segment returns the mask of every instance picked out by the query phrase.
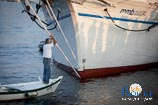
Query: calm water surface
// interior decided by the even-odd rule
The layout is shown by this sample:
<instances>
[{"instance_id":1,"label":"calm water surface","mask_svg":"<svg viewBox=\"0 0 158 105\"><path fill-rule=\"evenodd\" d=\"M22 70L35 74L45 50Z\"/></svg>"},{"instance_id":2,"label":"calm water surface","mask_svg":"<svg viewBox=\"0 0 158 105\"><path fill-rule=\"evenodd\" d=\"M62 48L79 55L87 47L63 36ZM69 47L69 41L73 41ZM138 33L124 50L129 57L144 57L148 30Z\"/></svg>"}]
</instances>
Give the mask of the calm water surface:
<instances>
[{"instance_id":1,"label":"calm water surface","mask_svg":"<svg viewBox=\"0 0 158 105\"><path fill-rule=\"evenodd\" d=\"M98 79L92 79L88 82L84 83L80 83L80 81L70 76L66 73L59 69L55 67L53 68L52 78L63 74L64 78L61 84L57 90L55 94L49 94L49 95L30 100L20 101L6 102L0 103L0 105L158 105L158 70L157 68L146 71L141 71L133 73L125 73L117 76ZM20 14L23 9L20 3L14 3L0 2L0 83L3 84L16 83L34 81L38 80L38 76L42 77L43 68L42 59L42 54L38 50L38 45L40 41L46 39L46 33L36 26L29 18L26 14ZM126 86L130 86L133 83L139 83L142 87L143 91L152 91L152 101L144 101L142 96L138 96L143 100L136 101L122 100L121 89Z\"/></svg>"}]
</instances>

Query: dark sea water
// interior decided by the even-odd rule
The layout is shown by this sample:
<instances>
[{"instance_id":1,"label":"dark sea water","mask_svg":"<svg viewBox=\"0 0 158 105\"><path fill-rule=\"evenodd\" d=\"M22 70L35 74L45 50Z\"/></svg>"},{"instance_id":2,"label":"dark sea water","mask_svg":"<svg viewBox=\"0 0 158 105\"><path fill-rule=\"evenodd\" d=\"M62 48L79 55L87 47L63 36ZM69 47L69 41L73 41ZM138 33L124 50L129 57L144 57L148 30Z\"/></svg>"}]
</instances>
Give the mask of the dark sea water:
<instances>
[{"instance_id":1,"label":"dark sea water","mask_svg":"<svg viewBox=\"0 0 158 105\"><path fill-rule=\"evenodd\" d=\"M152 68L146 71L142 71L131 73L125 73L116 76L97 79L91 79L90 81L82 83L56 67L51 67L53 68L52 77L56 77L60 75L65 76L61 84L57 90L55 94L52 93L48 95L40 97L35 99L18 101L6 102L1 102L0 105L158 105L158 68ZM0 2L0 83L3 84L16 83L34 81L38 80L38 76L42 77L43 68L42 59L42 54L38 50L38 45L40 41L46 39L46 33L33 23L26 14L21 14L22 9L23 9L20 3L14 3ZM137 83L141 85L143 92L147 92L152 91L152 97L151 95L152 100L147 100L148 96L146 96L146 102L144 96L142 95L135 97L122 96L122 89L127 86L128 88L132 83ZM133 102L134 98L141 99ZM126 98L126 100L122 100L122 98ZM127 98L133 99L131 100Z\"/></svg>"}]
</instances>

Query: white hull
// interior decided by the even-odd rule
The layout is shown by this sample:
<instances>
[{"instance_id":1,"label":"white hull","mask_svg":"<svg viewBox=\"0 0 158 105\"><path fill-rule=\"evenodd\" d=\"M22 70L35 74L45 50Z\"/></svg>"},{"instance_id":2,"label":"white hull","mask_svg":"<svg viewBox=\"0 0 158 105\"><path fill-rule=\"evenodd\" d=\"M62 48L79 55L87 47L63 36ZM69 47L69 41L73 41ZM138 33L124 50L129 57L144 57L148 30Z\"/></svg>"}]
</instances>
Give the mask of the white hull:
<instances>
[{"instance_id":1,"label":"white hull","mask_svg":"<svg viewBox=\"0 0 158 105\"><path fill-rule=\"evenodd\" d=\"M145 2L133 0L129 1L117 2L119 3L111 2L115 0L108 0L113 6L107 6L100 2L93 0L86 0L82 5L71 2L67 2L64 0L59 0L54 2L53 7L53 11L57 11L54 9L59 8L61 11L59 22L74 52L77 57L77 61L73 59L71 52L65 42L58 28L50 32L56 35L55 36L59 43L63 48L65 53L70 59L73 64L79 71L83 71L87 69L94 69L115 67L130 66L140 65L145 64L158 62L158 46L157 48L158 42L158 26L151 28L150 31L143 31L139 32L131 31L124 30L119 28L114 25L109 16L104 10L106 8L114 21L118 25L125 28L132 30L138 30L145 29L154 24L158 24L158 11L156 6L152 3ZM53 53L55 60L60 63L65 65L70 66L59 51L56 48ZM47 20L50 20L48 15L47 17L45 13L45 15Z\"/></svg>"},{"instance_id":2,"label":"white hull","mask_svg":"<svg viewBox=\"0 0 158 105\"><path fill-rule=\"evenodd\" d=\"M61 76L57 77L59 78L54 79L50 79L50 83L49 84L45 84L41 81L36 82L22 83L17 84L1 85L0 88L0 101L15 100L25 99L30 98L37 97L49 94L50 93L55 92L56 89L60 83L63 77ZM7 90L10 89L10 91Z\"/></svg>"}]
</instances>

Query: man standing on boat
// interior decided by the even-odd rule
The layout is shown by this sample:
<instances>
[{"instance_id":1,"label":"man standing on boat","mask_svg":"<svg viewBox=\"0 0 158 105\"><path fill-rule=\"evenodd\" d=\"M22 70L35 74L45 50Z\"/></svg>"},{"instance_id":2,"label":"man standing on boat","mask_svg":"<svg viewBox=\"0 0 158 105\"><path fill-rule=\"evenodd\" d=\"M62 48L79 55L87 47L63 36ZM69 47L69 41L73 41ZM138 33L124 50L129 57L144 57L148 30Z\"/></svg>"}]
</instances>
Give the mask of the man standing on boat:
<instances>
[{"instance_id":1,"label":"man standing on boat","mask_svg":"<svg viewBox=\"0 0 158 105\"><path fill-rule=\"evenodd\" d=\"M51 35L49 39L48 37L45 41L45 43L43 47L43 61L44 67L43 78L43 82L47 84L49 83L49 80L51 76L51 63L52 53L52 49L56 43L56 41L52 35Z\"/></svg>"}]
</instances>

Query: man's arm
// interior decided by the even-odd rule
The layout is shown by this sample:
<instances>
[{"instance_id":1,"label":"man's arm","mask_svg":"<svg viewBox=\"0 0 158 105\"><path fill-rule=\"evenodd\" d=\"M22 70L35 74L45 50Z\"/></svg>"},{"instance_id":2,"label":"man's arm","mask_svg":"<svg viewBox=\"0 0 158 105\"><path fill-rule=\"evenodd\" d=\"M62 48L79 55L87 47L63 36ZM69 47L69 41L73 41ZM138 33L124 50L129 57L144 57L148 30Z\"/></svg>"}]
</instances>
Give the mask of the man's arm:
<instances>
[{"instance_id":1,"label":"man's arm","mask_svg":"<svg viewBox=\"0 0 158 105\"><path fill-rule=\"evenodd\" d=\"M57 42L53 36L51 34L50 39L52 41L53 41L54 46Z\"/></svg>"}]
</instances>

